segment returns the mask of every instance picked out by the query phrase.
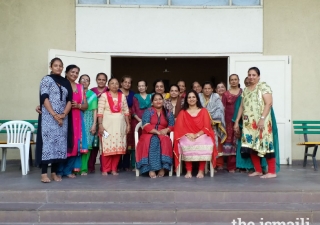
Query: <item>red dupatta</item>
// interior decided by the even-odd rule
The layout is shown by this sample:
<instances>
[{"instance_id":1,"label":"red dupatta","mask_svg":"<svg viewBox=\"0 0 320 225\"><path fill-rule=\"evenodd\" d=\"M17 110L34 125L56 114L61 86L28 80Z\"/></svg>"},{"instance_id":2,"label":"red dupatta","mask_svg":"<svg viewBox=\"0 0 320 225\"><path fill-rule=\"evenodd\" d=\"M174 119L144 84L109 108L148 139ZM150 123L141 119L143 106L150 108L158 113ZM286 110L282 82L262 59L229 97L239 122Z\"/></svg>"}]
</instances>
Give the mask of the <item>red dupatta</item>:
<instances>
[{"instance_id":1,"label":"red dupatta","mask_svg":"<svg viewBox=\"0 0 320 225\"><path fill-rule=\"evenodd\" d=\"M123 94L118 92L118 101L115 105L115 103L110 92L108 91L106 91L107 98L110 108L110 109L112 113L119 113L121 112L122 102L122 96Z\"/></svg>"},{"instance_id":2,"label":"red dupatta","mask_svg":"<svg viewBox=\"0 0 320 225\"><path fill-rule=\"evenodd\" d=\"M210 118L209 113L206 108L202 108L199 112L197 116L194 117L189 114L186 110L181 110L176 120L175 126L174 129L175 130L174 135L174 145L175 163L176 169L179 165L179 139L188 133L197 133L200 131L202 131L211 138L214 146L212 156L212 163L214 168L216 163L216 158L218 154L217 148L215 144L215 134L211 126L211 122Z\"/></svg>"}]
</instances>

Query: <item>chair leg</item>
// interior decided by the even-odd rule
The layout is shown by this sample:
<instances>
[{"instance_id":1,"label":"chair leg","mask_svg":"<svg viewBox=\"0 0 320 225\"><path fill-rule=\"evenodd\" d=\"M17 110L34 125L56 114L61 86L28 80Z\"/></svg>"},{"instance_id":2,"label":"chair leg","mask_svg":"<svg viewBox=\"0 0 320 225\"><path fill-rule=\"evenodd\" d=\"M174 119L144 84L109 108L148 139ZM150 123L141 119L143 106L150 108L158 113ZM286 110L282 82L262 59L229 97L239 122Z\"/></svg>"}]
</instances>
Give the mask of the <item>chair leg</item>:
<instances>
[{"instance_id":1,"label":"chair leg","mask_svg":"<svg viewBox=\"0 0 320 225\"><path fill-rule=\"evenodd\" d=\"M316 159L316 155L318 146L317 144L314 148L313 154L312 157L314 169L314 171L317 171L318 169Z\"/></svg>"},{"instance_id":2,"label":"chair leg","mask_svg":"<svg viewBox=\"0 0 320 225\"><path fill-rule=\"evenodd\" d=\"M179 156L179 164L176 171L176 176L179 177L180 177L181 173L181 156Z\"/></svg>"},{"instance_id":3,"label":"chair leg","mask_svg":"<svg viewBox=\"0 0 320 225\"><path fill-rule=\"evenodd\" d=\"M305 151L303 163L303 167L306 167L307 161L308 150L308 146L305 146Z\"/></svg>"},{"instance_id":4,"label":"chair leg","mask_svg":"<svg viewBox=\"0 0 320 225\"><path fill-rule=\"evenodd\" d=\"M26 171L25 160L25 154L24 147L20 147L19 149L20 151L21 165L22 175L26 175Z\"/></svg>"},{"instance_id":5,"label":"chair leg","mask_svg":"<svg viewBox=\"0 0 320 225\"><path fill-rule=\"evenodd\" d=\"M28 173L29 169L29 158L30 150L29 145L24 145L25 154L24 152L25 160L25 170L26 174Z\"/></svg>"},{"instance_id":6,"label":"chair leg","mask_svg":"<svg viewBox=\"0 0 320 225\"><path fill-rule=\"evenodd\" d=\"M210 176L213 177L214 177L214 169L211 161L209 162L210 166Z\"/></svg>"},{"instance_id":7,"label":"chair leg","mask_svg":"<svg viewBox=\"0 0 320 225\"><path fill-rule=\"evenodd\" d=\"M173 173L173 166L172 164L171 169L169 172L169 176L171 177Z\"/></svg>"},{"instance_id":8,"label":"chair leg","mask_svg":"<svg viewBox=\"0 0 320 225\"><path fill-rule=\"evenodd\" d=\"M6 158L7 148L2 148L2 155L1 166L1 170L3 173L6 169Z\"/></svg>"},{"instance_id":9,"label":"chair leg","mask_svg":"<svg viewBox=\"0 0 320 225\"><path fill-rule=\"evenodd\" d=\"M138 171L140 170L136 168L136 177L139 177L139 173L141 173Z\"/></svg>"}]
</instances>

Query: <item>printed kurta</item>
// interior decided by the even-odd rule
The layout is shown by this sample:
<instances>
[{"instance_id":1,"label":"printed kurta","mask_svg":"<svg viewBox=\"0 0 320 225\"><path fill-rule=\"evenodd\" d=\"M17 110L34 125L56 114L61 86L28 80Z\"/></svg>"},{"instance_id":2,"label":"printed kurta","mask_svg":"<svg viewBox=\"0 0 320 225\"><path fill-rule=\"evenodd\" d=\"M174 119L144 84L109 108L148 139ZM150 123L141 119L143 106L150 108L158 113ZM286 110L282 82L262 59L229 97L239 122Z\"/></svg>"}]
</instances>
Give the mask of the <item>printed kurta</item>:
<instances>
[{"instance_id":1,"label":"printed kurta","mask_svg":"<svg viewBox=\"0 0 320 225\"><path fill-rule=\"evenodd\" d=\"M126 152L127 141L126 138L126 125L125 116L129 116L129 110L125 96L120 92L117 94L122 95L121 100L121 105L120 103L121 111L118 113L114 113L111 111L109 103L107 97L107 93L103 93L99 99L98 104L98 117L103 117L103 121L102 123L104 128L110 135L106 138L102 137L102 155L105 156L121 154L125 154ZM115 106L119 103L117 98L113 99Z\"/></svg>"},{"instance_id":2,"label":"printed kurta","mask_svg":"<svg viewBox=\"0 0 320 225\"><path fill-rule=\"evenodd\" d=\"M158 116L157 112L154 108L146 109L142 117L142 123L143 129L142 134L137 145L136 154L136 167L143 173L150 171L157 171L161 169L165 169L170 170L172 163L172 153L173 155L172 143L168 135L157 135L148 133L153 129L160 130L167 128L170 128L170 130L173 130L174 122L174 117L171 112L167 112L167 116L162 113Z\"/></svg>"},{"instance_id":3,"label":"printed kurta","mask_svg":"<svg viewBox=\"0 0 320 225\"><path fill-rule=\"evenodd\" d=\"M274 148L272 128L272 119L270 113L265 117L264 124L264 130L259 132L257 124L260 118L265 107L263 97L264 94L272 94L272 91L269 85L268 86L265 82L261 82L256 85L255 89L251 91L247 88L243 91L242 95L243 101L243 109L244 109L242 117L243 123L242 144L242 148L241 152L245 151L246 147L255 151L256 151L258 156L263 157L267 155L274 157Z\"/></svg>"}]
</instances>

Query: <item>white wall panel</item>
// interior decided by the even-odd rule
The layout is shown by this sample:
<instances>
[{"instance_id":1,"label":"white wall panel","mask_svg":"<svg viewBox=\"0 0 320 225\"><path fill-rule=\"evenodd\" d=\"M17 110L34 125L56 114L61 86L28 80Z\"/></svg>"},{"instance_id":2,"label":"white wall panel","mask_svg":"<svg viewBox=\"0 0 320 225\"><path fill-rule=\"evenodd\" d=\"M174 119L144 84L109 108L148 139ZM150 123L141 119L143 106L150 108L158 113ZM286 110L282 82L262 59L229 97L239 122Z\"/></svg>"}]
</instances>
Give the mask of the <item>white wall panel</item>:
<instances>
[{"instance_id":1,"label":"white wall panel","mask_svg":"<svg viewBox=\"0 0 320 225\"><path fill-rule=\"evenodd\" d=\"M206 9L188 8L164 8L158 7L152 8L144 8L134 7L130 8L110 7L96 7L78 6L76 9L76 50L86 52L141 53L262 53L263 49L263 12L262 8L211 8Z\"/></svg>"}]
</instances>

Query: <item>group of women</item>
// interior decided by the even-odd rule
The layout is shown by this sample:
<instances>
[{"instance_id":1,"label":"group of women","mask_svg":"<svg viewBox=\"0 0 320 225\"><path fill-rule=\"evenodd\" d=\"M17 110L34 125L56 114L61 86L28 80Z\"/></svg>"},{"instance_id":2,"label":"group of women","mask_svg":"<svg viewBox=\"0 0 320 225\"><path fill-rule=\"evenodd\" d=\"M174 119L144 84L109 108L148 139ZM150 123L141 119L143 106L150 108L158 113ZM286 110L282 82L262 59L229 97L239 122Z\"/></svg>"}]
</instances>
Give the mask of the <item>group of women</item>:
<instances>
[{"instance_id":1,"label":"group of women","mask_svg":"<svg viewBox=\"0 0 320 225\"><path fill-rule=\"evenodd\" d=\"M63 176L75 178L77 174L86 175L95 171L96 156L100 154L101 173L105 176L109 174L118 175L119 169L131 170L137 168L142 173L149 173L150 178L163 177L166 171L172 168L176 169L184 160L186 169L186 178L191 178L193 162L198 162L197 178L203 178L206 165L206 161L210 161L216 170L223 169L226 161L227 170L232 173L238 169L254 171L248 176L260 176L264 178L276 177L278 149L277 129L272 106L272 90L266 83L260 81L260 70L255 67L249 69L245 82L246 88L243 92L240 88L238 75L233 74L229 77L230 89L226 91L226 86L222 83L218 83L214 94L214 86L209 82L205 82L202 86L198 81L193 82L191 91L186 91L186 83L182 80L170 86L169 92L165 93L165 83L161 80L155 80L153 94L147 94L148 83L143 80L137 81L138 93L131 91L132 80L130 76L124 76L120 82L115 78L108 79L107 75L103 73L97 74L96 81L98 86L89 90L90 77L84 73L78 80L80 69L76 64L67 66L65 72L65 78L61 75L63 70L63 63L61 59L55 58L50 61L51 74L44 77L40 84L40 105L36 109L39 114L39 126L37 138L36 155L37 164L42 168L41 181L47 183L53 181L61 181ZM134 130L139 122L141 126L138 144L134 139ZM51 177L47 176L48 164L51 164ZM170 140L170 132L174 133L174 140Z\"/></svg>"}]
</instances>

